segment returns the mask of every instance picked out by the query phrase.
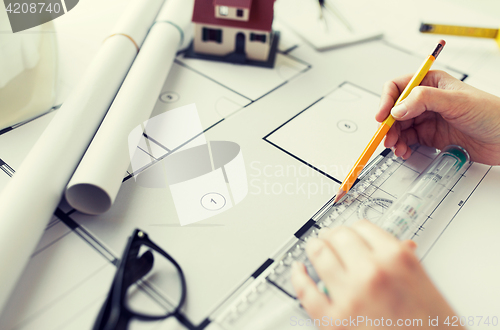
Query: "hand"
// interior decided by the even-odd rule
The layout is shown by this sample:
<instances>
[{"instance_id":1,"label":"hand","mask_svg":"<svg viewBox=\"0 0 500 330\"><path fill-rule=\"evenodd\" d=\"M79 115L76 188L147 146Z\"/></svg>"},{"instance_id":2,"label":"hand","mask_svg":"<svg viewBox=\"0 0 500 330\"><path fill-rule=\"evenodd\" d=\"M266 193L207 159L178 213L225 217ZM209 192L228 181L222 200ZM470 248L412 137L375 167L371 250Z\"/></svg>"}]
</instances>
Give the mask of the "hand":
<instances>
[{"instance_id":1,"label":"hand","mask_svg":"<svg viewBox=\"0 0 500 330\"><path fill-rule=\"evenodd\" d=\"M322 293L314 282L307 274L304 266L297 263L293 266L292 283L299 300L312 319L331 320L321 324L323 329L331 329L340 328L344 329L381 328L382 324L370 326L369 318L374 322L382 320L387 327L389 322L396 327L398 320L411 320L414 328L429 327L429 320L438 317L439 326L444 327L443 323L449 315L449 321L455 314L431 282L413 251L416 245L413 241L400 241L368 221L362 220L349 227L338 227L334 229L322 229L318 239L311 240L306 247L308 257L329 292L329 296ZM335 320L361 320L357 317L365 317L360 323L335 327ZM421 319L421 324L413 320ZM402 324L406 329L409 324Z\"/></svg>"},{"instance_id":2,"label":"hand","mask_svg":"<svg viewBox=\"0 0 500 330\"><path fill-rule=\"evenodd\" d=\"M385 147L392 148L396 155L407 159L411 153L409 146L416 143L441 149L450 144L460 145L467 150L473 161L494 165L500 165L500 98L477 89L462 82L442 71L429 71L420 86L415 87L404 101L393 108L395 102L412 77L409 75L399 77L385 84L381 99L380 107L375 119L381 123L391 112L396 121L385 137Z\"/></svg>"}]
</instances>

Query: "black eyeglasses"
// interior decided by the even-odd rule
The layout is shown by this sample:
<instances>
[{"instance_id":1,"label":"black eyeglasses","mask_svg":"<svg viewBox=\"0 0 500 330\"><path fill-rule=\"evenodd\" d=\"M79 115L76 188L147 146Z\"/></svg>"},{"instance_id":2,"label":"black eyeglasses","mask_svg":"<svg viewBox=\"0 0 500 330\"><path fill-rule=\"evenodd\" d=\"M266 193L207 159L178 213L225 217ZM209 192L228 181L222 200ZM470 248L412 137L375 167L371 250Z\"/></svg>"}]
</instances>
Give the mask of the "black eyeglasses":
<instances>
[{"instance_id":1,"label":"black eyeglasses","mask_svg":"<svg viewBox=\"0 0 500 330\"><path fill-rule=\"evenodd\" d=\"M95 330L116 330L127 329L129 321L134 318L146 321L151 321L165 319L172 316L177 316L185 301L186 295L186 281L182 270L178 263L168 254L153 242L151 241L146 233L136 228L130 237L120 262L110 290L106 299L99 313L93 328ZM153 269L154 261L153 251L167 259L173 270L179 283L177 289L181 290L176 306L173 310L166 313L159 312L157 315L143 313L136 310L129 305L129 289L136 284L148 274ZM143 249L148 249L140 255Z\"/></svg>"}]
</instances>

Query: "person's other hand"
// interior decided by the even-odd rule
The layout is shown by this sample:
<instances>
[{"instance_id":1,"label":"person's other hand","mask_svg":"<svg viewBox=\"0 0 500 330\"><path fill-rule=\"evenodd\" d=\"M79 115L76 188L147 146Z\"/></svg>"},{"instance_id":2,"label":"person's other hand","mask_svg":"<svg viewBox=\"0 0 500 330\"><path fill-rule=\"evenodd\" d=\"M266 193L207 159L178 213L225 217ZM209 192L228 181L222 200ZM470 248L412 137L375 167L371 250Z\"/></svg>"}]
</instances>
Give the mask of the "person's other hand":
<instances>
[{"instance_id":1,"label":"person's other hand","mask_svg":"<svg viewBox=\"0 0 500 330\"><path fill-rule=\"evenodd\" d=\"M397 122L391 128L385 138L385 147L392 148L396 155L407 159L411 153L409 146L416 143L441 149L448 145L453 144L461 146L467 150L473 161L494 165L500 165L500 98L470 86L442 71L429 71L420 86L415 87L404 101L393 108L395 102L410 80L412 75L401 76L385 84L381 99L379 111L376 115L376 120L381 122L391 113Z\"/></svg>"},{"instance_id":2,"label":"person's other hand","mask_svg":"<svg viewBox=\"0 0 500 330\"><path fill-rule=\"evenodd\" d=\"M292 283L300 302L311 318L320 320L323 329L349 329L378 328L375 323L383 320L385 326L404 326L406 329L409 324L403 322L411 322L410 328L429 328L429 321L438 317L439 326L443 327L447 317L450 323L455 314L430 280L414 253L415 245L412 241L400 241L370 222L363 219L350 227L341 226L334 229L321 230L318 238L310 241L306 248L308 258L326 287L329 295L325 295L308 275L304 265L294 263L292 274ZM356 324L344 322L343 326L337 328L334 323L346 320L362 320ZM368 320L372 319L372 327Z\"/></svg>"}]
</instances>

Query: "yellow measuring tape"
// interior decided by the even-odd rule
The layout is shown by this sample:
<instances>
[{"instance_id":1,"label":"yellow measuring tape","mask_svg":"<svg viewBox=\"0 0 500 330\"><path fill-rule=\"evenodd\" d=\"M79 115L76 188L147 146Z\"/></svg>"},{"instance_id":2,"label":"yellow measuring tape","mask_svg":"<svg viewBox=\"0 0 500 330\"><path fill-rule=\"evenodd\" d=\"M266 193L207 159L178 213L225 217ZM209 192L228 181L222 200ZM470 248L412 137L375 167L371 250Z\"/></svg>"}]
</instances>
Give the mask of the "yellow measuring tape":
<instances>
[{"instance_id":1,"label":"yellow measuring tape","mask_svg":"<svg viewBox=\"0 0 500 330\"><path fill-rule=\"evenodd\" d=\"M486 38L495 39L500 48L500 38L499 29L473 27L452 25L448 25L427 23L421 23L420 30L421 33L425 33L440 34L462 36L482 38Z\"/></svg>"}]
</instances>

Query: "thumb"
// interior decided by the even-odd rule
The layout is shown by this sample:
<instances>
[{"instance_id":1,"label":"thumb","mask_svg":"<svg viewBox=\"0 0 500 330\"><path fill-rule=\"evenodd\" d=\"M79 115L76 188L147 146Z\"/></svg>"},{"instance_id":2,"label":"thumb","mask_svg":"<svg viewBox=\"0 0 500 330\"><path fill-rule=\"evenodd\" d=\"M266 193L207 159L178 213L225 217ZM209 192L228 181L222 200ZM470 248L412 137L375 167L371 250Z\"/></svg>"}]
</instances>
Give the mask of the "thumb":
<instances>
[{"instance_id":1,"label":"thumb","mask_svg":"<svg viewBox=\"0 0 500 330\"><path fill-rule=\"evenodd\" d=\"M431 111L439 113L444 117L457 117L460 107L453 105L456 104L460 104L461 101L459 95L456 91L444 90L432 87L422 86L417 86L412 90L408 96L391 110L392 116L397 120L406 120L414 118L426 111Z\"/></svg>"}]
</instances>

